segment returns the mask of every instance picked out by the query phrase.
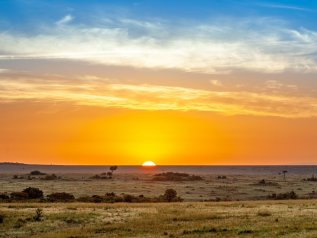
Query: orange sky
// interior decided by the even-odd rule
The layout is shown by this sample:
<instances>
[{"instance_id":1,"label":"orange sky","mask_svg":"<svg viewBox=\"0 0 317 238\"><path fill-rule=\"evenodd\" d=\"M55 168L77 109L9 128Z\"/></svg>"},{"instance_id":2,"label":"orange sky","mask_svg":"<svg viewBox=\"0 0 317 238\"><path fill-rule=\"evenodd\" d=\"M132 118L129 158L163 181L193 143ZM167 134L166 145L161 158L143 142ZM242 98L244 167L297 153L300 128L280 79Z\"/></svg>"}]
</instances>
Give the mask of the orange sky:
<instances>
[{"instance_id":1,"label":"orange sky","mask_svg":"<svg viewBox=\"0 0 317 238\"><path fill-rule=\"evenodd\" d=\"M1 119L0 148L1 161L50 164L140 164L147 160L152 160L158 164L299 164L314 163L317 153L315 144L317 139L316 119L291 119L272 117L238 116L226 116L208 112L144 111L121 109L102 109L90 106L78 107L69 104L59 103L52 105L43 103L15 103L0 106Z\"/></svg>"}]
</instances>

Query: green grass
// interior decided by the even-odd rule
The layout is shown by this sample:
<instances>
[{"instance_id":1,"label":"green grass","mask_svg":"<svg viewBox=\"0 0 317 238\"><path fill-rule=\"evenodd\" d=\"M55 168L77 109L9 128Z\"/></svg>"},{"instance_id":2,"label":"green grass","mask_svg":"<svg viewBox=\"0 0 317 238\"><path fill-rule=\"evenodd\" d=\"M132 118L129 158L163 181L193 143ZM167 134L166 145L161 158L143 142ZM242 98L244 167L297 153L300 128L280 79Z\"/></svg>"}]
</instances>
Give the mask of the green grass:
<instances>
[{"instance_id":1,"label":"green grass","mask_svg":"<svg viewBox=\"0 0 317 238\"><path fill-rule=\"evenodd\" d=\"M0 204L0 214L4 215L4 222L0 226L0 237L50 237L54 238L87 237L180 237L188 238L195 237L317 237L317 200L297 200L295 201L268 201L234 202L159 203L143 204L101 204L79 203L28 203ZM40 222L32 220L37 208L43 209L43 218Z\"/></svg>"}]
</instances>

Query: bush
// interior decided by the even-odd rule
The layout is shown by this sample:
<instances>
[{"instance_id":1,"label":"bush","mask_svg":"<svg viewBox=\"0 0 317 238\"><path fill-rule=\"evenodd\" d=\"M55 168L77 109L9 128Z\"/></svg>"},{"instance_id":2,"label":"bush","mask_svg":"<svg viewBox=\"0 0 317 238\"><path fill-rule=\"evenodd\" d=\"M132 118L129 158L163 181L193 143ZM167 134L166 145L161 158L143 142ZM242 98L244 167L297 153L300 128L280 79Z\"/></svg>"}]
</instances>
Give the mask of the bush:
<instances>
[{"instance_id":1,"label":"bush","mask_svg":"<svg viewBox=\"0 0 317 238\"><path fill-rule=\"evenodd\" d=\"M13 192L10 194L10 198L16 200L24 200L28 199L28 194L24 192Z\"/></svg>"},{"instance_id":2,"label":"bush","mask_svg":"<svg viewBox=\"0 0 317 238\"><path fill-rule=\"evenodd\" d=\"M298 195L293 191L289 192L276 194L274 193L270 195L269 194L267 198L269 199L280 200L296 199L298 198Z\"/></svg>"},{"instance_id":3,"label":"bush","mask_svg":"<svg viewBox=\"0 0 317 238\"><path fill-rule=\"evenodd\" d=\"M317 180L317 176L316 178L313 174L310 178L303 179L303 181L309 181L316 182Z\"/></svg>"},{"instance_id":4,"label":"bush","mask_svg":"<svg viewBox=\"0 0 317 238\"><path fill-rule=\"evenodd\" d=\"M0 214L0 223L1 225L4 221L4 216Z\"/></svg>"},{"instance_id":5,"label":"bush","mask_svg":"<svg viewBox=\"0 0 317 238\"><path fill-rule=\"evenodd\" d=\"M43 173L37 170L33 171L32 172L31 170L30 175L36 176L41 175L45 175L45 173Z\"/></svg>"},{"instance_id":6,"label":"bush","mask_svg":"<svg viewBox=\"0 0 317 238\"><path fill-rule=\"evenodd\" d=\"M264 217L271 216L272 215L270 211L265 210L261 210L257 212L257 215L260 216Z\"/></svg>"},{"instance_id":7,"label":"bush","mask_svg":"<svg viewBox=\"0 0 317 238\"><path fill-rule=\"evenodd\" d=\"M9 198L9 196L7 194L3 193L4 194L0 194L0 200L8 200Z\"/></svg>"},{"instance_id":8,"label":"bush","mask_svg":"<svg viewBox=\"0 0 317 238\"><path fill-rule=\"evenodd\" d=\"M49 201L55 202L56 201L61 201L65 202L74 200L75 198L72 194L63 192L59 193L53 193L47 196Z\"/></svg>"},{"instance_id":9,"label":"bush","mask_svg":"<svg viewBox=\"0 0 317 238\"><path fill-rule=\"evenodd\" d=\"M202 180L202 177L195 175L190 175L185 173L169 172L165 172L167 173L163 173L155 174L153 180L156 181L191 181Z\"/></svg>"},{"instance_id":10,"label":"bush","mask_svg":"<svg viewBox=\"0 0 317 238\"><path fill-rule=\"evenodd\" d=\"M133 198L135 197L129 194L124 194L123 197L123 201L126 202L130 203L134 201L135 199Z\"/></svg>"},{"instance_id":11,"label":"bush","mask_svg":"<svg viewBox=\"0 0 317 238\"><path fill-rule=\"evenodd\" d=\"M254 185L269 186L278 186L279 184L275 182L267 181L264 179L260 180L257 184Z\"/></svg>"},{"instance_id":12,"label":"bush","mask_svg":"<svg viewBox=\"0 0 317 238\"><path fill-rule=\"evenodd\" d=\"M56 180L59 178L54 174L50 174L52 175L47 175L43 178L41 179L46 180Z\"/></svg>"},{"instance_id":13,"label":"bush","mask_svg":"<svg viewBox=\"0 0 317 238\"><path fill-rule=\"evenodd\" d=\"M26 193L29 199L34 199L43 198L43 193L40 189L31 187L27 187L29 188L24 189L22 192Z\"/></svg>"},{"instance_id":14,"label":"bush","mask_svg":"<svg viewBox=\"0 0 317 238\"><path fill-rule=\"evenodd\" d=\"M164 194L165 201L166 199L169 203L170 202L176 199L177 197L177 192L173 189L167 189Z\"/></svg>"},{"instance_id":15,"label":"bush","mask_svg":"<svg viewBox=\"0 0 317 238\"><path fill-rule=\"evenodd\" d=\"M34 221L41 221L43 217L43 210L39 208L36 210L36 212L33 218Z\"/></svg>"}]
</instances>

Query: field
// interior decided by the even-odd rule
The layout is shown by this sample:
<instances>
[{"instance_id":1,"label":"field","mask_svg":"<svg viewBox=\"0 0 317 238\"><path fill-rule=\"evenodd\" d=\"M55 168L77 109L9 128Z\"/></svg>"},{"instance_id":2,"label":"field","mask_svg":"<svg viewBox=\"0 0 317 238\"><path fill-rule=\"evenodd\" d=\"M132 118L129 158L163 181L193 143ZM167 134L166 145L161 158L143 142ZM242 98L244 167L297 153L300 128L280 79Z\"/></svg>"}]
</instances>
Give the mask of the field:
<instances>
[{"instance_id":1,"label":"field","mask_svg":"<svg viewBox=\"0 0 317 238\"><path fill-rule=\"evenodd\" d=\"M234 200L262 200L267 198L267 196L273 193L283 193L293 191L301 198L317 198L317 193L315 193L317 181L303 181L312 175L287 175L285 181L282 175L226 175L226 179L218 179L218 175L200 174L203 180L199 181L152 181L153 174L130 174L120 173L114 174L113 178L108 180L100 179L90 179L94 174L56 174L62 178L58 180L44 180L35 177L31 180L25 179L13 179L13 174L0 174L0 193L5 192L9 193L20 191L27 187L36 187L42 189L45 195L55 192L66 192L71 193L76 197L91 195L103 195L109 192L113 192L117 194L124 193L135 195L143 195L147 197L151 197L163 194L166 189L171 188L175 189L179 195L187 201L200 201L219 200L223 201ZM263 178L267 183L260 183Z\"/></svg>"},{"instance_id":2,"label":"field","mask_svg":"<svg viewBox=\"0 0 317 238\"><path fill-rule=\"evenodd\" d=\"M123 203L113 204L67 203L0 203L1 212L4 216L4 222L0 226L0 237L55 237L74 237L150 237L200 237L317 237L317 200L295 200L293 201L260 201L238 202L194 202L172 203L130 204ZM33 218L38 208L42 209L42 218L36 222Z\"/></svg>"},{"instance_id":3,"label":"field","mask_svg":"<svg viewBox=\"0 0 317 238\"><path fill-rule=\"evenodd\" d=\"M111 179L94 179L93 176L100 173L65 173L57 171L55 179L51 180L44 179L46 175L51 175L51 170L45 175L35 176L29 176L30 171L14 172L4 170L0 175L0 193L9 195L13 192L18 192L28 187L40 188L44 193L44 197L51 193L58 192L72 193L76 197L98 195L102 196L107 193L141 195L152 198L164 194L165 190L170 188L175 189L184 202L159 203L81 203L75 200L65 203L35 202L31 200L6 202L4 199L0 204L0 238L11 237L58 237L78 238L91 237L224 237L317 237L317 206L316 179L309 173L287 173L284 179L283 174L270 173L248 174L224 174L190 173L201 176L202 180L188 181L153 181L155 171L146 171L142 173L126 173L115 171ZM292 192L296 193L296 200L276 200L268 199L268 195Z\"/></svg>"}]
</instances>

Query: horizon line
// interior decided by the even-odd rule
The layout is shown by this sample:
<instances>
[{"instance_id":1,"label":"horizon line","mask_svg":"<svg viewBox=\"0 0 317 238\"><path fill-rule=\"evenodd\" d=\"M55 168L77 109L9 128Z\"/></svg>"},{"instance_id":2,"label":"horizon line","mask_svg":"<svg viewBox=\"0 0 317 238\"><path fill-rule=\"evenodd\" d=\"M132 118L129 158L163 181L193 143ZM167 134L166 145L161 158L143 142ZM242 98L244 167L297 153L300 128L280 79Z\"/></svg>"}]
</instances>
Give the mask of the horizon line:
<instances>
[{"instance_id":1,"label":"horizon line","mask_svg":"<svg viewBox=\"0 0 317 238\"><path fill-rule=\"evenodd\" d=\"M156 164L156 167L169 166L184 166L182 167L191 166L220 166L269 166L317 166L317 162L316 164ZM38 164L15 162L0 162L0 165L7 164L23 165L42 166L88 166L86 167L93 166L126 166L138 166L142 167L142 164L115 164Z\"/></svg>"}]
</instances>

